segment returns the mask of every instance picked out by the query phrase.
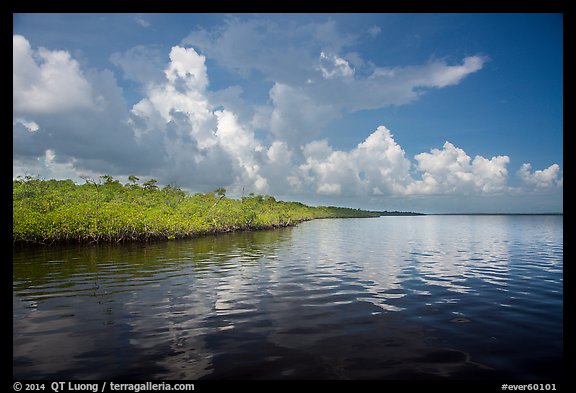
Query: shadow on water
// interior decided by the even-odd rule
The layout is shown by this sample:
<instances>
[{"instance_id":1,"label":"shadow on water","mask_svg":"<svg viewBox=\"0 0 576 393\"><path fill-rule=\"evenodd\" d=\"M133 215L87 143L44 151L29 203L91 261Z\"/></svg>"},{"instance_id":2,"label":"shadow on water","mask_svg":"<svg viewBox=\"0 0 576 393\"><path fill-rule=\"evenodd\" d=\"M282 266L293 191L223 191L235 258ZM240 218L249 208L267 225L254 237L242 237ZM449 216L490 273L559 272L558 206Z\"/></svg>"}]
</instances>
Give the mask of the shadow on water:
<instances>
[{"instance_id":1,"label":"shadow on water","mask_svg":"<svg viewBox=\"0 0 576 393\"><path fill-rule=\"evenodd\" d=\"M398 315L374 315L378 307L366 302L355 304L341 305L328 312L328 321L338 325L321 329L280 329L276 334L299 339L303 334L316 337L301 345L265 336L248 338L239 333L232 332L208 339L209 345L215 355L212 361L210 373L204 379L433 379L460 379L484 377L497 379L498 373L494 370L472 361L467 353L449 348L439 348L427 343L426 331L417 325L411 324ZM347 321L341 321L336 315L348 315ZM238 351L223 351L219 348L238 348ZM249 342L249 352L240 344Z\"/></svg>"}]
</instances>

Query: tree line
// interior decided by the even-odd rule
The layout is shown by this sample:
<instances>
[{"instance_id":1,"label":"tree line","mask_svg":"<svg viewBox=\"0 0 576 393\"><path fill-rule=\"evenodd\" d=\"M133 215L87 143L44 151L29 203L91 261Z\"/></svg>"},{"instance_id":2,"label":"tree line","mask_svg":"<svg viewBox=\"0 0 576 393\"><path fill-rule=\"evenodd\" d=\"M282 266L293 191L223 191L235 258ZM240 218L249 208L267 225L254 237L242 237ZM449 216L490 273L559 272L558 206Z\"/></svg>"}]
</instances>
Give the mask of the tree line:
<instances>
[{"instance_id":1,"label":"tree line","mask_svg":"<svg viewBox=\"0 0 576 393\"><path fill-rule=\"evenodd\" d=\"M33 243L50 244L64 242L92 243L97 242L119 242L160 239L173 239L240 230L256 230L295 225L300 222L317 218L356 217L377 217L385 213L338 207L311 207L298 202L277 201L273 196L252 194L236 199L226 197L226 188L218 188L212 192L191 194L173 185L158 186L156 179L142 180L135 176L128 176L128 183L124 184L108 175L104 175L97 179L84 177L85 184L77 184L70 180L45 180L30 176L18 177L13 180L13 240L14 244Z\"/></svg>"}]
</instances>

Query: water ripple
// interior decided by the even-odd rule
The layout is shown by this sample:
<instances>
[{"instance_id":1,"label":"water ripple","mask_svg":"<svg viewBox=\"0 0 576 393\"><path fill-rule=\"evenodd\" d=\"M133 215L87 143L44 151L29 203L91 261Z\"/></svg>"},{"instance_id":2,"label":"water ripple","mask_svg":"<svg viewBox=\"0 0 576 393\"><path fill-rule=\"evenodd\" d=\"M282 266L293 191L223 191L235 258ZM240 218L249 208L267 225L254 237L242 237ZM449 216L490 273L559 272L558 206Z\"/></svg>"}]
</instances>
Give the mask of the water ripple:
<instances>
[{"instance_id":1,"label":"water ripple","mask_svg":"<svg viewBox=\"0 0 576 393\"><path fill-rule=\"evenodd\" d=\"M563 252L562 217L438 217L430 216L348 220L318 220L278 231L243 233L198 239L138 245L15 250L13 260L13 323L14 377L19 379L56 378L61 375L84 379L135 378L197 379L202 378L326 379L385 378L556 378L562 351Z\"/></svg>"}]
</instances>

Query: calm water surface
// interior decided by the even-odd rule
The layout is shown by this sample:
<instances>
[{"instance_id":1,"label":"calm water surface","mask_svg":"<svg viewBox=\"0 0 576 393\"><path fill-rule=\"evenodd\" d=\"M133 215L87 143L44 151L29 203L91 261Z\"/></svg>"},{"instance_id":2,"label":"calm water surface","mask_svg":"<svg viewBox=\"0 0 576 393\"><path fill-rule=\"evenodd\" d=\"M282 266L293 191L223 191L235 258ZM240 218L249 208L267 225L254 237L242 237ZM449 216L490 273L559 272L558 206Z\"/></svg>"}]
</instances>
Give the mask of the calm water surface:
<instances>
[{"instance_id":1,"label":"calm water surface","mask_svg":"<svg viewBox=\"0 0 576 393\"><path fill-rule=\"evenodd\" d=\"M538 380L560 377L562 356L563 250L563 216L425 216L316 220L283 230L241 233L181 241L111 246L15 249L13 256L13 376L17 379L119 379L125 378L158 379L386 379L501 378Z\"/></svg>"}]
</instances>

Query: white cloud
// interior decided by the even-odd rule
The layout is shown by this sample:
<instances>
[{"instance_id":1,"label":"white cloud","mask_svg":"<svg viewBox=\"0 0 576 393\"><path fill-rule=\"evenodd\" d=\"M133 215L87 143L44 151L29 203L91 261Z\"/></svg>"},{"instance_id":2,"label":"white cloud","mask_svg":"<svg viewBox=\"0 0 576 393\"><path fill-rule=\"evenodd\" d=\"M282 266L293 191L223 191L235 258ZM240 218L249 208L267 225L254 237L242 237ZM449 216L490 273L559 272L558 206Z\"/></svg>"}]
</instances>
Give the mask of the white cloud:
<instances>
[{"instance_id":1,"label":"white cloud","mask_svg":"<svg viewBox=\"0 0 576 393\"><path fill-rule=\"evenodd\" d=\"M248 75L251 69L263 70L267 73L272 71L271 62L266 53L262 51L263 43L266 39L266 33L276 29L269 21L257 20L242 22L230 17L226 22L225 27L210 31L200 28L192 32L181 42L185 45L190 45L195 47L224 67L242 75Z\"/></svg>"},{"instance_id":2,"label":"white cloud","mask_svg":"<svg viewBox=\"0 0 576 393\"><path fill-rule=\"evenodd\" d=\"M403 105L413 101L425 93L425 88L442 88L460 83L467 76L481 69L488 58L481 56L471 56L463 59L462 65L449 65L442 61L436 61L423 65L399 67L377 67L368 78L358 81L358 86L347 94L349 98L347 105L349 109L354 110L385 107L391 105Z\"/></svg>"},{"instance_id":3,"label":"white cloud","mask_svg":"<svg viewBox=\"0 0 576 393\"><path fill-rule=\"evenodd\" d=\"M147 20L145 19L141 16L136 16L135 18L135 22L142 27L146 28L151 26L151 23Z\"/></svg>"},{"instance_id":4,"label":"white cloud","mask_svg":"<svg viewBox=\"0 0 576 393\"><path fill-rule=\"evenodd\" d=\"M179 139L193 138L194 143L201 149L207 148L217 143L215 132L216 119L206 96L206 89L208 82L205 64L205 57L198 54L193 48L183 48L176 46L170 51L170 62L165 70L165 83L150 86L147 92L147 97L136 104L132 109L133 115L146 121L138 129L138 135L165 130L167 125L171 122L183 121L186 125L172 129ZM133 124L141 124L143 123L133 119Z\"/></svg>"},{"instance_id":5,"label":"white cloud","mask_svg":"<svg viewBox=\"0 0 576 393\"><path fill-rule=\"evenodd\" d=\"M379 126L375 132L374 132L352 152L355 159L359 164L361 170L363 171L364 183L368 183L365 188L369 188L372 192L389 194L402 192L411 179L409 174L410 164L409 160L405 156L405 152L395 141L390 131L385 126Z\"/></svg>"},{"instance_id":6,"label":"white cloud","mask_svg":"<svg viewBox=\"0 0 576 393\"><path fill-rule=\"evenodd\" d=\"M331 113L332 118L326 118L326 124L340 116L342 112L347 111L352 112L369 109L376 109L394 105L403 105L413 102L431 89L443 88L458 84L466 77L482 68L487 58L480 56L473 56L465 58L460 65L449 65L442 61L436 61L422 65L388 68L376 67L365 76L358 75L345 59L334 55L330 57L324 54L318 70L321 78L310 78L316 83L306 83L301 85L300 89L307 97L311 97L317 106L324 105L330 105L333 109ZM354 56L356 64L362 64L361 60Z\"/></svg>"},{"instance_id":7,"label":"white cloud","mask_svg":"<svg viewBox=\"0 0 576 393\"><path fill-rule=\"evenodd\" d=\"M162 81L148 86L145 91L146 97L132 107L131 112L130 123L135 130L137 140L143 145L155 140L158 149L162 150L165 157L163 165L156 169L157 176L185 187L215 188L233 183L235 170L238 164L226 149L230 147L220 145L217 133L218 119L207 96L208 79L205 63L205 57L197 53L194 49L175 46L170 51L168 64L164 68L164 76Z\"/></svg>"},{"instance_id":8,"label":"white cloud","mask_svg":"<svg viewBox=\"0 0 576 393\"><path fill-rule=\"evenodd\" d=\"M415 156L416 161L418 162L417 167L422 172L423 184L417 183L414 188L414 192L433 193L444 192L467 191L471 190L473 182L472 168L470 162L470 157L461 149L457 148L449 142L445 142L442 150L434 148L430 153L421 153Z\"/></svg>"},{"instance_id":9,"label":"white cloud","mask_svg":"<svg viewBox=\"0 0 576 393\"><path fill-rule=\"evenodd\" d=\"M81 70L79 63L66 52L43 49L34 51L24 37L14 36L14 64L13 169L15 173L31 168L47 177L69 177L77 180L79 174L145 175L195 190L206 190L224 186L236 194L254 192L296 197L320 195L324 198L357 197L378 200L426 195L477 196L519 192L508 184L509 156L471 157L463 150L446 141L442 148L418 154L411 160L386 127L380 126L356 146L348 150L334 149L326 139L317 140L319 133L344 112L409 102L422 94L422 88L441 88L459 83L468 75L481 69L486 59L479 56L467 57L455 66L439 60L418 66L370 69L370 74L355 72L365 61L358 57L352 64L337 52L348 44L328 48L328 38L338 35L335 24L299 26L292 35L311 31L318 45L287 47L274 65L285 70L268 71L273 61L254 44L250 51L265 62L261 66L253 65L248 58L233 59L219 50L239 44L232 32L267 41L262 32L277 34L278 25L261 22L245 24L236 21L228 25L228 30L198 33L196 40L216 45L207 52L225 57L216 61L230 61L230 67L249 73L254 69L269 74L269 103L250 107L242 98L243 91L238 85L210 92L206 56L192 47L174 46L162 62L156 49L138 47L110 58L125 72L125 78L142 83L143 98L129 109L111 71ZM530 164L524 164L517 173L528 189L544 190L562 187L563 181L558 163L532 173ZM283 72L290 73L289 66L298 67L292 78L283 78ZM50 96L63 91L65 96L51 101ZM153 59L149 68L142 67L147 58Z\"/></svg>"},{"instance_id":10,"label":"white cloud","mask_svg":"<svg viewBox=\"0 0 576 393\"><path fill-rule=\"evenodd\" d=\"M36 132L39 130L39 126L36 122L27 120L23 118L17 118L13 120L13 126L15 126L19 124L23 125L29 132Z\"/></svg>"},{"instance_id":11,"label":"white cloud","mask_svg":"<svg viewBox=\"0 0 576 393\"><path fill-rule=\"evenodd\" d=\"M332 79L337 77L344 78L348 78L353 77L354 73L354 69L350 67L349 63L344 59L334 55L327 55L323 52L320 52L320 58L318 68L321 72L323 77L326 79Z\"/></svg>"},{"instance_id":12,"label":"white cloud","mask_svg":"<svg viewBox=\"0 0 576 393\"><path fill-rule=\"evenodd\" d=\"M162 71L164 64L164 55L159 48L140 45L132 48L124 52L115 52L110 56L110 60L113 64L122 69L124 78L130 80L138 82L146 86L160 82L164 79L164 75Z\"/></svg>"},{"instance_id":13,"label":"white cloud","mask_svg":"<svg viewBox=\"0 0 576 393\"><path fill-rule=\"evenodd\" d=\"M348 47L357 41L357 36L340 32L336 23L332 20L319 23L298 24L293 22L288 22L281 24L271 20L261 19L242 20L232 17L227 19L225 25L208 30L199 27L182 40L182 44L193 46L223 67L248 78L253 70L265 75L266 79L279 83L295 86L308 80L315 72L318 55L321 51L337 54L344 48Z\"/></svg>"},{"instance_id":14,"label":"white cloud","mask_svg":"<svg viewBox=\"0 0 576 393\"><path fill-rule=\"evenodd\" d=\"M208 84L207 72L205 64L206 57L199 54L192 48L185 48L174 45L170 53L170 58L171 62L165 72L168 81L173 84L178 80L184 81L189 91L195 91L204 92Z\"/></svg>"},{"instance_id":15,"label":"white cloud","mask_svg":"<svg viewBox=\"0 0 576 393\"><path fill-rule=\"evenodd\" d=\"M327 140L323 139L324 140L317 140L309 143L303 146L303 152L305 157L309 159L318 160L323 160L327 158L333 151L329 145Z\"/></svg>"},{"instance_id":16,"label":"white cloud","mask_svg":"<svg viewBox=\"0 0 576 393\"><path fill-rule=\"evenodd\" d=\"M387 68L375 66L370 59L363 59L357 52L343 52L357 43L362 35L344 34L334 20L303 24L290 22L282 26L272 20L260 19L241 20L236 18L228 18L225 25L210 30L198 29L192 32L182 42L194 46L219 65L248 79L256 71L274 84L269 91L272 106L269 127L276 136L286 140L298 140L302 136L317 135L333 121L337 120L343 113L410 103L430 89L442 88L458 84L466 77L482 68L487 59L483 56L470 56L463 59L460 64L450 65L440 59L426 64ZM379 26L373 26L367 30L372 36L380 33Z\"/></svg>"},{"instance_id":17,"label":"white cloud","mask_svg":"<svg viewBox=\"0 0 576 393\"><path fill-rule=\"evenodd\" d=\"M380 27L375 25L375 26L370 27L368 30L368 34L373 38L374 38L380 34L381 33L381 29Z\"/></svg>"},{"instance_id":18,"label":"white cloud","mask_svg":"<svg viewBox=\"0 0 576 393\"><path fill-rule=\"evenodd\" d=\"M329 103L324 104L317 101L308 95L306 90L302 88L295 88L284 84L276 83L270 91L270 95L273 105L273 109L270 118L270 131L278 138L288 142L289 144L294 145L301 143L318 134L323 127L331 121L339 116L338 110Z\"/></svg>"},{"instance_id":19,"label":"white cloud","mask_svg":"<svg viewBox=\"0 0 576 393\"><path fill-rule=\"evenodd\" d=\"M508 186L506 186L508 173L506 166L510 161L509 156L499 156L493 157L489 160L481 156L476 156L472 163L472 172L474 177L474 181L476 189L483 193L492 193L506 191Z\"/></svg>"},{"instance_id":20,"label":"white cloud","mask_svg":"<svg viewBox=\"0 0 576 393\"><path fill-rule=\"evenodd\" d=\"M437 61L430 64L423 73L422 78L416 85L440 88L457 84L466 76L482 69L484 64L487 60L487 58L483 56L470 56L464 58L462 65L450 66L441 61Z\"/></svg>"},{"instance_id":21,"label":"white cloud","mask_svg":"<svg viewBox=\"0 0 576 393\"><path fill-rule=\"evenodd\" d=\"M551 164L548 168L531 172L531 163L524 163L519 170L518 174L526 187L533 190L538 191L551 188L562 187L563 185L563 178L560 172L560 168L558 164Z\"/></svg>"},{"instance_id":22,"label":"white cloud","mask_svg":"<svg viewBox=\"0 0 576 393\"><path fill-rule=\"evenodd\" d=\"M75 158L66 158L62 160L60 158L53 149L47 149L34 159L22 160L14 160L13 171L13 176L26 175L39 176L44 179L70 179L76 182L82 183L84 182L81 176L87 176L96 180L100 175L100 173L86 169L77 169Z\"/></svg>"},{"instance_id":23,"label":"white cloud","mask_svg":"<svg viewBox=\"0 0 576 393\"><path fill-rule=\"evenodd\" d=\"M142 146L135 143L133 130L127 124L128 113L122 91L118 86L113 74L108 70L80 70L80 64L68 52L43 49L33 50L27 39L21 36L14 36L14 70L13 159L15 168L22 168L30 164L38 173L53 174L59 170L68 175L74 167L78 172L90 170L104 172L133 171L135 167L144 172L161 161L161 153L156 150L156 146ZM53 152L52 160L46 160L45 151Z\"/></svg>"},{"instance_id":24,"label":"white cloud","mask_svg":"<svg viewBox=\"0 0 576 393\"><path fill-rule=\"evenodd\" d=\"M138 138L143 139L151 135L160 134L166 154L166 161L177 167L171 171L165 168L163 172L170 173L178 179L178 183L185 186L189 185L208 184L231 187L232 192L240 192L243 187L256 192L267 192L269 182L260 174L261 166L259 157L265 155L264 147L256 140L252 129L240 122L238 116L229 109L221 109L220 100L237 102L240 91L236 89L226 89L215 94L207 90L209 83L205 62L205 56L198 54L194 49L175 46L170 53L170 61L166 67L164 81L147 88L147 96L132 108L132 124L138 128Z\"/></svg>"},{"instance_id":25,"label":"white cloud","mask_svg":"<svg viewBox=\"0 0 576 393\"><path fill-rule=\"evenodd\" d=\"M316 190L318 194L325 195L340 195L342 191L341 190L341 184L337 183L323 183L319 184Z\"/></svg>"},{"instance_id":26,"label":"white cloud","mask_svg":"<svg viewBox=\"0 0 576 393\"><path fill-rule=\"evenodd\" d=\"M442 149L433 149L428 153L421 153L415 156L417 163L417 169L422 172L422 179L414 182L408 189L409 194L449 194L494 193L506 191L507 176L508 172L506 166L510 161L508 156L499 156L488 159L477 155L473 160L461 149L446 141Z\"/></svg>"},{"instance_id":27,"label":"white cloud","mask_svg":"<svg viewBox=\"0 0 576 393\"><path fill-rule=\"evenodd\" d=\"M411 181L409 173L410 163L401 147L395 142L391 133L384 126L380 126L367 138L355 148L348 152L342 151L334 151L325 140L311 142L303 147L303 151L305 162L298 166L298 175L291 177L291 182L295 185L300 185L300 189L313 189L322 194L367 196L372 195L391 195L397 193L402 193Z\"/></svg>"},{"instance_id":28,"label":"white cloud","mask_svg":"<svg viewBox=\"0 0 576 393\"><path fill-rule=\"evenodd\" d=\"M218 122L217 130L216 134L220 145L236 162L239 167L239 174L236 180L236 188L248 186L249 189L255 189L256 192L265 193L269 190L267 180L260 175L260 166L254 156L258 153L263 152L263 148L255 139L253 133L240 125L237 120L235 115L228 111L224 110L215 112Z\"/></svg>"},{"instance_id":29,"label":"white cloud","mask_svg":"<svg viewBox=\"0 0 576 393\"><path fill-rule=\"evenodd\" d=\"M53 51L43 48L33 51L27 39L19 35L13 35L13 109L15 114L39 114L60 113L76 109L94 108L91 86L81 71L78 62L72 58L68 52L57 50Z\"/></svg>"}]
</instances>

